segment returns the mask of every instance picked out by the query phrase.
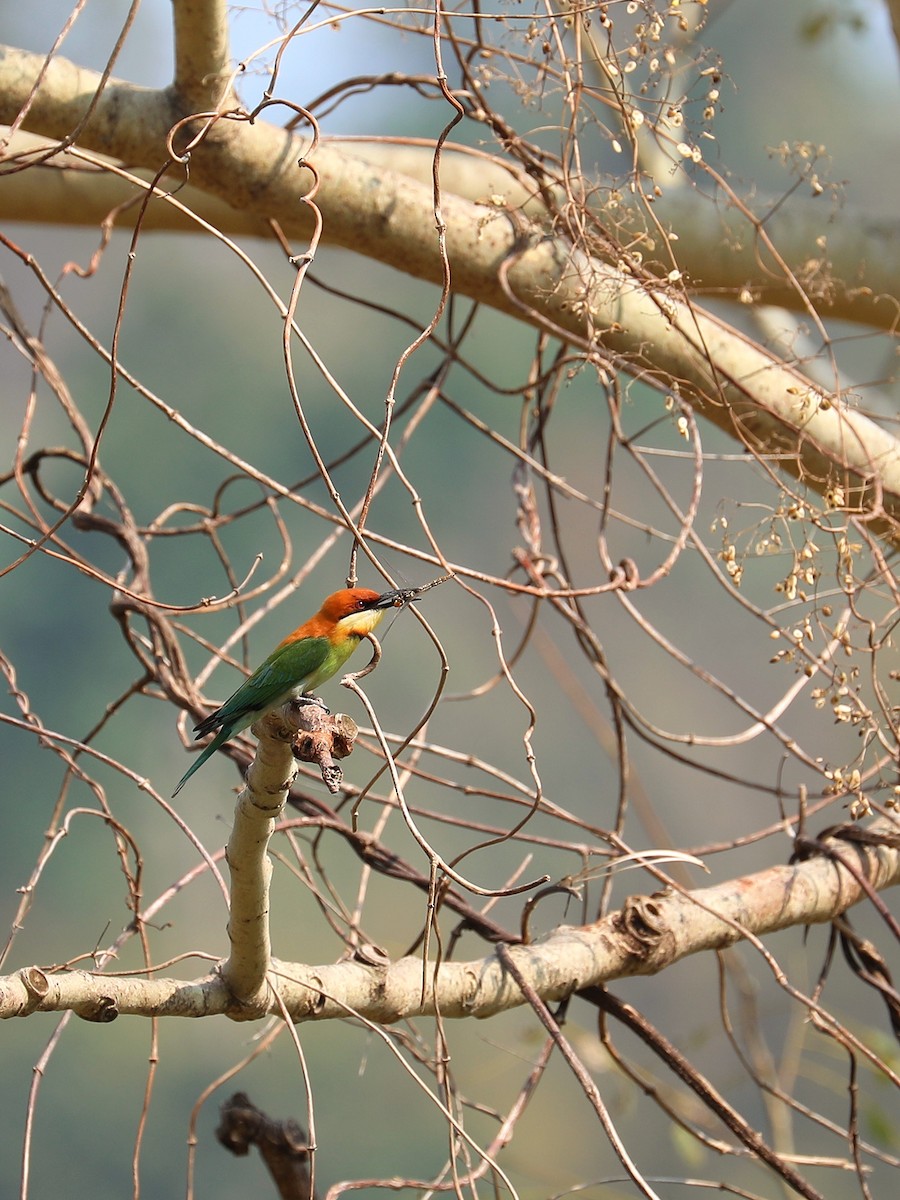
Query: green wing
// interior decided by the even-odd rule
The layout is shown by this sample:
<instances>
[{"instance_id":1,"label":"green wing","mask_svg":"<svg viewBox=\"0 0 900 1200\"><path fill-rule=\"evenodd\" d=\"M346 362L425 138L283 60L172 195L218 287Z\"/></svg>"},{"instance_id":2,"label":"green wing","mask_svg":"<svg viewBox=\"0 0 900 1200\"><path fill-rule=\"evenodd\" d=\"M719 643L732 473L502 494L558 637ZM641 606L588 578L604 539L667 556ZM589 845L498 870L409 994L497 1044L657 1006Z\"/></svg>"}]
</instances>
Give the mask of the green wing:
<instances>
[{"instance_id":1,"label":"green wing","mask_svg":"<svg viewBox=\"0 0 900 1200\"><path fill-rule=\"evenodd\" d=\"M331 644L327 638L308 638L277 648L243 684L217 710L194 727L199 738L219 728L228 729L228 738L244 729L261 714L283 702L294 691L305 691L309 681L317 676L329 655Z\"/></svg>"}]
</instances>

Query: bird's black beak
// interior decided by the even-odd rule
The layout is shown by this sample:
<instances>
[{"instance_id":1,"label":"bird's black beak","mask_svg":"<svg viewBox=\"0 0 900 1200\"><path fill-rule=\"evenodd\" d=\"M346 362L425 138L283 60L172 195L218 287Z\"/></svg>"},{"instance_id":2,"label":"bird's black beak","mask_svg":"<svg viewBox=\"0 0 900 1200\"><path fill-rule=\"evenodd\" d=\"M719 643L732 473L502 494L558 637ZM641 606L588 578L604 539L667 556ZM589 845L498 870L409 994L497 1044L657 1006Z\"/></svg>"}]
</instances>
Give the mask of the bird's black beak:
<instances>
[{"instance_id":1,"label":"bird's black beak","mask_svg":"<svg viewBox=\"0 0 900 1200\"><path fill-rule=\"evenodd\" d=\"M394 589L381 594L371 607L377 610L396 608L401 608L419 599L420 589L412 588L405 589Z\"/></svg>"}]
</instances>

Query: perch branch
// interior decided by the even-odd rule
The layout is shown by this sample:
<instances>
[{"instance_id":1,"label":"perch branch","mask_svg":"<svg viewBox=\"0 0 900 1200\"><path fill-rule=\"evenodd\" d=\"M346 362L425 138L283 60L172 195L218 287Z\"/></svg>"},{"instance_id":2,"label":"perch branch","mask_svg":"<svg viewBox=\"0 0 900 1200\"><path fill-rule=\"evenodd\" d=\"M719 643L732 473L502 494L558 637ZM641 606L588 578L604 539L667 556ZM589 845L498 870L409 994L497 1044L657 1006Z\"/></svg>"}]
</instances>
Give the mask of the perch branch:
<instances>
[{"instance_id":1,"label":"perch branch","mask_svg":"<svg viewBox=\"0 0 900 1200\"><path fill-rule=\"evenodd\" d=\"M654 974L689 955L732 946L746 936L756 937L789 927L825 923L868 896L866 886L879 891L900 882L900 850L890 845L841 844L836 844L841 860L823 855L692 892L670 892L630 898L622 909L589 926L559 928L542 941L509 949L522 976L545 1002L558 1001L578 991L625 977ZM268 1012L288 1011L293 1021L341 1018L350 1010L379 1023L393 1023L414 1015L440 1012L443 1018L485 1017L524 1004L524 995L495 952L478 961L442 963L437 971L425 970L418 956L380 964L354 960L314 967L272 960L269 979L277 979L279 998L269 996ZM156 980L79 971L52 973L35 966L0 979L0 1017L25 1016L35 1012L72 1010L87 1020L106 1022L121 1014L149 1016L193 1016L225 1014L239 1020L263 1014L239 1003L219 972L195 981ZM849 854L855 859L852 873L842 862Z\"/></svg>"}]
</instances>

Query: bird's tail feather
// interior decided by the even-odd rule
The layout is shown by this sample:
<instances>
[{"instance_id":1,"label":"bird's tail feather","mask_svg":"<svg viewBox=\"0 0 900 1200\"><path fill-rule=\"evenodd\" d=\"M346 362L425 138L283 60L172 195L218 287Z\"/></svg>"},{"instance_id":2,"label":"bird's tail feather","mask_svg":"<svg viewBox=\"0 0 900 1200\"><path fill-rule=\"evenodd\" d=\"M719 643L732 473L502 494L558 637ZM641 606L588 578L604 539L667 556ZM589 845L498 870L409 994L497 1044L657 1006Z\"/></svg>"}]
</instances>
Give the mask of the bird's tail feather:
<instances>
[{"instance_id":1,"label":"bird's tail feather","mask_svg":"<svg viewBox=\"0 0 900 1200\"><path fill-rule=\"evenodd\" d=\"M216 736L191 765L178 784L172 794L173 799L189 779L215 752L218 748L228 740L231 735L232 731L227 729L220 729Z\"/></svg>"}]
</instances>

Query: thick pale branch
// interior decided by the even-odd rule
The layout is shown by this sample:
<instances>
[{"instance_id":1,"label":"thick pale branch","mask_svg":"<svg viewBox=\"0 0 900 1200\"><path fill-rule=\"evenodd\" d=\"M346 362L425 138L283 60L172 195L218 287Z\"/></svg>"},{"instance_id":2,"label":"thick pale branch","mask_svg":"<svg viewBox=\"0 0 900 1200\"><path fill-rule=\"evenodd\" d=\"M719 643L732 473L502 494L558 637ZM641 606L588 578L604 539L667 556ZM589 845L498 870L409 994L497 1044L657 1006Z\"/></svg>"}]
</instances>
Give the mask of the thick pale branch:
<instances>
[{"instance_id":1,"label":"thick pale branch","mask_svg":"<svg viewBox=\"0 0 900 1200\"><path fill-rule=\"evenodd\" d=\"M826 316L850 320L893 331L900 325L900 299L897 295L897 281L900 276L900 238L896 218L875 218L850 206L835 208L826 196L810 197L792 196L788 204L772 202L769 214L761 197L754 200L753 212L785 262ZM672 186L652 201L653 214L663 229L678 234L674 248L678 265L692 287L721 294L724 299L746 292L757 302L805 312L803 299L762 243L751 220L725 195L705 196L692 187ZM473 201L487 202L492 197L540 222L546 215L546 206L534 182L500 159L470 150L445 148L441 160L441 183L443 190ZM327 143L380 168L404 173L425 185L431 184L433 145L408 145L387 139L337 138ZM605 192L600 188L589 202L611 236L632 243L637 232L648 227L647 216L633 196L617 193L605 210ZM649 228L656 244L655 257L662 259L657 230Z\"/></svg>"},{"instance_id":2,"label":"thick pale branch","mask_svg":"<svg viewBox=\"0 0 900 1200\"><path fill-rule=\"evenodd\" d=\"M115 217L116 228L132 230L145 190L128 181L128 177L140 180L149 187L156 172L140 167L118 174L105 166L114 164L108 156L65 151L46 157L58 143L20 131L10 140L7 155L37 160L26 170L4 175L0 184L0 217L5 223L17 221L42 224L97 227L116 209L123 209ZM199 231L193 213L228 236L271 237L271 225L265 217L233 208L231 204L190 184L183 185L180 167L160 181L161 187L176 187L179 204L151 203L142 216L144 230L186 233ZM289 226L283 226L290 237L297 231Z\"/></svg>"},{"instance_id":3,"label":"thick pale branch","mask_svg":"<svg viewBox=\"0 0 900 1200\"><path fill-rule=\"evenodd\" d=\"M875 218L850 207L832 208L826 199L793 197L788 205L776 205L767 217L758 200L753 207L778 252L826 315L894 332L900 322L900 300L896 296L900 267L900 234L895 218ZM677 234L676 258L691 287L727 297L748 294L756 302L804 312L803 299L762 245L750 220L727 197L709 198L683 188L672 188L653 202L654 215L664 229ZM113 208L138 198L137 189L115 174L82 168L71 156L59 155L28 172L9 175L0 189L0 219L97 227ZM444 148L440 179L443 191L479 203L493 198L539 222L545 220L546 208L536 187L497 157ZM388 140L325 138L321 145L430 186L434 146L400 145ZM265 217L239 208L190 184L178 191L179 202L229 236L270 236L270 227ZM644 221L633 199L622 197L608 215L608 232L630 242ZM144 215L144 229L190 232L197 228L175 205L156 204ZM290 239L309 233L306 216L296 205L293 211L278 213L279 224ZM52 150L53 142L20 131L10 145L10 154ZM133 173L149 182L153 172L138 168ZM117 224L130 229L127 214Z\"/></svg>"},{"instance_id":4,"label":"thick pale branch","mask_svg":"<svg viewBox=\"0 0 900 1200\"><path fill-rule=\"evenodd\" d=\"M141 87L113 78L107 83L80 140L95 150L119 161L153 167L165 161L165 136L184 113L177 105L173 93ZM101 75L57 55L51 62L32 102L27 121L28 128L61 141L69 137L83 118L101 83ZM11 124L28 99L44 63L43 56L0 45L0 102L4 123Z\"/></svg>"},{"instance_id":5,"label":"thick pale branch","mask_svg":"<svg viewBox=\"0 0 900 1200\"><path fill-rule=\"evenodd\" d=\"M621 268L606 264L502 210L447 194L441 207L454 290L529 322L551 328L639 378L678 393L717 425L763 453L779 452L779 466L822 493L838 484L847 508L869 518L879 533L897 539L895 524L900 513L900 447L895 439L849 406L831 398L740 333L694 305L679 290L655 288ZM316 196L329 240L434 282L441 281L442 269L431 189L407 176L379 169L324 145L314 155L319 187ZM218 121L212 135L190 157L192 181L240 208L281 219L287 214L303 219L301 160L304 142L268 123L239 120ZM113 84L101 98L81 137L82 144L151 168L164 160L165 136L172 118L171 97ZM91 88L86 73L55 59L28 118L34 131L61 139L82 119ZM10 50L22 85L6 89L0 120L11 121L28 94L29 60L33 79L40 59ZM122 107L130 113L118 147ZM141 154L134 138L144 135Z\"/></svg>"},{"instance_id":6,"label":"thick pale branch","mask_svg":"<svg viewBox=\"0 0 900 1200\"><path fill-rule=\"evenodd\" d=\"M827 856L773 869L687 894L670 892L630 899L620 911L589 927L560 927L540 943L510 948L518 968L536 993L547 1001L557 1001L580 990L629 976L654 974L688 955L732 946L747 934L761 936L784 928L827 922L867 896L855 873ZM444 1017L485 1017L524 1003L522 993L495 954L472 962L428 964L411 957L376 967L361 953L360 960L313 967L273 960L268 977L294 1021L343 1017L350 1009L375 1022L388 1023L439 1010ZM71 1010L88 1020L109 1021L118 1015L199 1016L223 1014L242 1020L262 1014L238 1003L218 972L197 981L153 980L76 972L50 974L34 966L0 980L0 1017L25 1016L33 1012ZM900 883L900 850L835 841L829 845L878 891ZM270 999L270 1012L281 1011L276 1000Z\"/></svg>"},{"instance_id":7,"label":"thick pale branch","mask_svg":"<svg viewBox=\"0 0 900 1200\"><path fill-rule=\"evenodd\" d=\"M270 961L269 902L272 867L268 855L269 842L297 770L288 742L267 736L265 724L261 722L252 728L259 738L256 755L248 773L248 781L237 800L233 826L226 852L232 883L228 932L232 952L221 968L221 976L234 999L249 1009L264 1012L271 1001L266 976Z\"/></svg>"},{"instance_id":8,"label":"thick pale branch","mask_svg":"<svg viewBox=\"0 0 900 1200\"><path fill-rule=\"evenodd\" d=\"M175 89L184 104L198 110L209 109L218 110L231 91L229 81L231 74L227 14L227 7L224 0L173 0L173 17L175 48Z\"/></svg>"}]
</instances>

